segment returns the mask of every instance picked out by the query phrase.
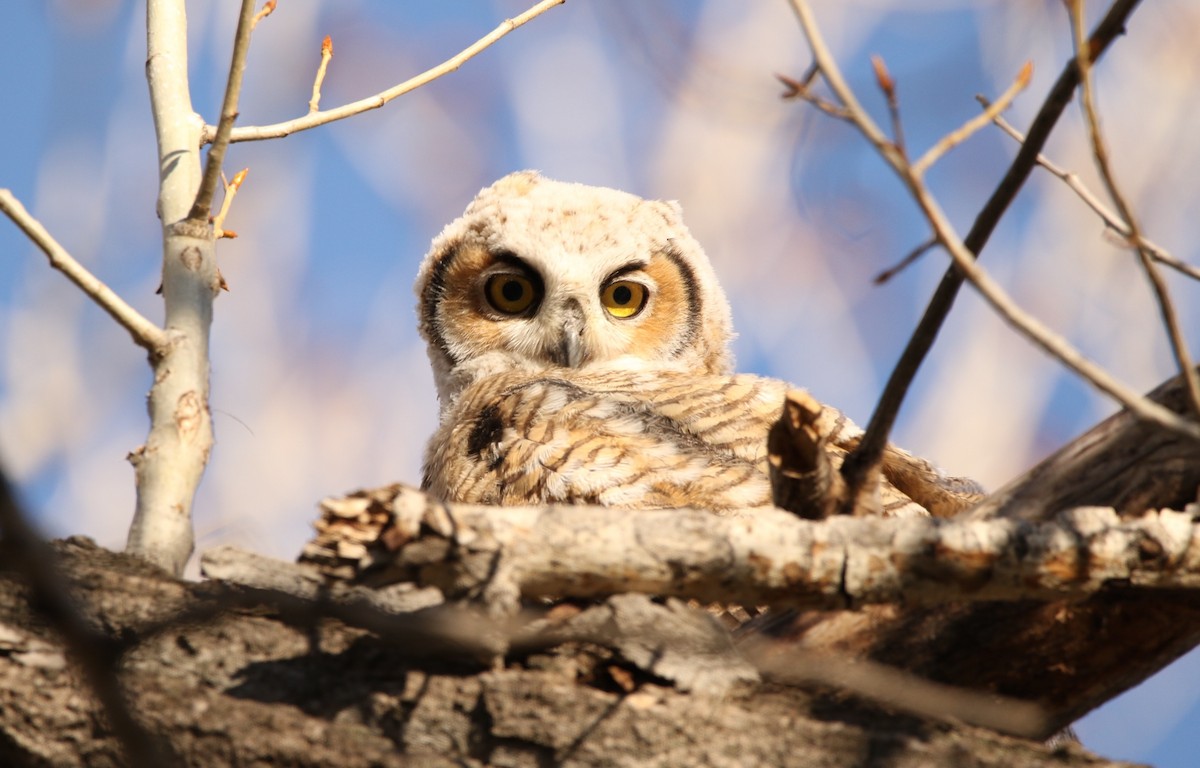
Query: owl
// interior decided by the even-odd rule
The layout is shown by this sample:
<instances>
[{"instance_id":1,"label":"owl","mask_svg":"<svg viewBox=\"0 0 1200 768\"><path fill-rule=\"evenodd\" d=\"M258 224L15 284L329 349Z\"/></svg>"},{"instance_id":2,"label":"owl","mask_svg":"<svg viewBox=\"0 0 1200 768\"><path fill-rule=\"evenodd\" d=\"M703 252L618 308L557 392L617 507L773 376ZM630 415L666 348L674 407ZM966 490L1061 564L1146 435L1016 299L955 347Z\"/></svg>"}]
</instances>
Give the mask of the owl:
<instances>
[{"instance_id":1,"label":"owl","mask_svg":"<svg viewBox=\"0 0 1200 768\"><path fill-rule=\"evenodd\" d=\"M440 423L426 450L422 489L447 501L500 505L575 503L638 509L692 507L742 515L772 505L767 465L767 432L780 415L788 383L732 372L730 307L707 256L684 224L677 203L645 200L623 191L549 180L532 171L506 176L480 192L461 217L448 225L434 241L416 280L420 332L427 343L440 403ZM892 448L885 459L883 497L886 514L947 514L945 492L920 493L928 477L941 478L927 462ZM836 466L862 432L836 409L825 407L818 422Z\"/></svg>"}]
</instances>

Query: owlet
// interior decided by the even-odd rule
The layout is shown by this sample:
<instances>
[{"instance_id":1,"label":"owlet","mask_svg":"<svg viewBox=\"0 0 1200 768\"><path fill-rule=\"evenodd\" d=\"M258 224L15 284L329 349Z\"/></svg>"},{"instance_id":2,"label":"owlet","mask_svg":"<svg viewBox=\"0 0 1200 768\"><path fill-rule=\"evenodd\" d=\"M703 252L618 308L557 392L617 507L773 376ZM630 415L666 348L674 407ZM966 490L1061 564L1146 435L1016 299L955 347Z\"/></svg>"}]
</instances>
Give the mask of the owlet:
<instances>
[{"instance_id":1,"label":"owlet","mask_svg":"<svg viewBox=\"0 0 1200 768\"><path fill-rule=\"evenodd\" d=\"M766 445L767 432L779 416L788 383L730 371L731 311L708 258L685 227L678 204L644 199L616 190L548 180L531 171L506 176L485 190L435 239L416 280L420 331L426 341L441 404L440 423L426 450L423 489L444 500L485 504L582 503L640 509L695 507L722 513L748 513L771 504ZM934 508L943 498L920 499L910 475L937 474L930 464L892 448L885 462L885 514L928 514L912 497ZM828 438L835 464L862 432L835 409L825 407L818 425Z\"/></svg>"}]
</instances>

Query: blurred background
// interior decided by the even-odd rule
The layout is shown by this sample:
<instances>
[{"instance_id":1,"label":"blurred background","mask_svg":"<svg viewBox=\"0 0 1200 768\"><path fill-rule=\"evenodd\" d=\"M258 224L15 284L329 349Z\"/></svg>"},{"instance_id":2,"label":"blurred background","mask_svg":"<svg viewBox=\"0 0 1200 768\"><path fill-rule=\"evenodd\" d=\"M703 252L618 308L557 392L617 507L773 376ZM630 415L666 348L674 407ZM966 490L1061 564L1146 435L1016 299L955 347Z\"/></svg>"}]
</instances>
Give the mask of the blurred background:
<instances>
[{"instance_id":1,"label":"blurred background","mask_svg":"<svg viewBox=\"0 0 1200 768\"><path fill-rule=\"evenodd\" d=\"M572 0L517 31L455 73L380 110L280 140L232 145L226 168L251 168L226 225L241 237L219 244L220 266L232 290L218 298L212 340L212 411L218 441L195 509L199 550L229 542L288 559L299 553L320 497L394 481L419 482L422 444L436 423L437 405L424 348L416 334L412 281L430 240L490 181L518 168L681 202L691 230L705 246L734 304L739 369L794 381L863 423L948 260L935 251L882 287L871 282L929 234L902 188L853 130L802 103L782 102L774 72L799 76L809 64L807 49L786 1ZM148 317L161 321L155 147L145 79L144 3L125 0L7 2L0 17L0 178L74 255ZM0 221L0 460L48 535L87 534L108 547L122 547L134 502L133 473L124 456L145 439L149 367L127 335L62 278L8 221ZM995 97L1031 59L1035 79L1008 114L1023 129L1071 53L1067 18L1059 0L846 0L815 3L818 20L861 100L884 125L887 113L871 74L869 55L881 54L897 81L908 146L914 155L977 112L976 93ZM947 469L997 487L1114 410L1114 406L1018 337L966 289L913 389L894 438ZM1145 390L1173 374L1173 365L1146 281L1131 254L1114 246L1097 218L1058 180L1038 170L984 252L984 263L1020 303L1134 388ZM370 95L442 61L527 6L511 0L473 3L285 0L255 33L238 125L267 124L305 113L323 35L331 35L335 53L322 95L325 108ZM1200 9L1192 0L1162 0L1143 6L1097 71L1099 103L1120 180L1150 237L1183 259L1200 264L1195 222L1200 160L1200 58L1194 44ZM1200 724L1200 655L1193 654L1079 723L1083 743L1106 756L1176 766L1193 765ZM965 232L1017 148L991 127L938 163L928 178L960 232ZM213 123L222 97L238 3L190 3L190 91L197 110ZM1048 154L1100 190L1076 108L1072 107L1048 144ZM1169 272L1185 330L1200 331L1200 286ZM1107 7L1095 3L1088 27Z\"/></svg>"}]
</instances>

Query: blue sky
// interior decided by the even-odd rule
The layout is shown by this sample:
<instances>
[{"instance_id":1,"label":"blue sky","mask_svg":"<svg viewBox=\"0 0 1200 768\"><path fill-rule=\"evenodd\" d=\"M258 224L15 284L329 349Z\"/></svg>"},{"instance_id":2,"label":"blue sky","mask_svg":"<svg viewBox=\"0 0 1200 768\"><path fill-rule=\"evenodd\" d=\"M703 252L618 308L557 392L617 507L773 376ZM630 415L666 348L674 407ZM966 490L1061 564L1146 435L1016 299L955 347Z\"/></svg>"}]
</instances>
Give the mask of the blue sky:
<instances>
[{"instance_id":1,"label":"blue sky","mask_svg":"<svg viewBox=\"0 0 1200 768\"><path fill-rule=\"evenodd\" d=\"M436 400L415 326L410 284L431 238L492 180L518 168L680 201L691 228L708 250L734 306L739 368L795 381L865 423L886 375L946 264L935 252L882 288L869 280L926 237L925 229L899 184L848 127L799 104L780 102L773 72L800 74L809 60L786 3L571 1L507 38L451 76L373 113L274 142L233 145L227 166L252 170L226 225L241 235L218 252L232 291L218 300L213 335L213 406L218 445L195 512L201 547L231 541L290 558L304 541L317 499L356 487L419 478L420 446L436 421ZM144 73L142 4L117 0L10 2L0 17L0 177L74 254L149 317L160 319L154 145ZM85 533L120 547L132 505L132 477L123 455L144 439L148 368L126 336L61 280L12 226L0 224L0 456L49 533ZM879 121L887 116L872 83L868 56L880 53L899 83L907 140L919 149L976 113L975 93L999 94L1027 59L1035 62L1035 80L1010 115L1025 126L1070 52L1060 2L862 2L816 3L816 12L850 80ZM1114 406L1035 351L970 294L964 295L911 395L895 436L902 445L995 488L1111 411ZM1100 224L1060 183L1037 174L991 242L983 260L1019 301L1132 385L1145 390L1172 373L1145 284L1124 252L1104 240ZM322 102L333 105L377 92L446 58L525 6L515 2L473 3L285 0L255 34L239 125L270 123L304 113L322 36L332 35L335 51ZM1200 77L1187 33L1200 19L1185 0L1147 5L1097 75L1101 102L1120 173L1150 235L1184 259L1200 261L1190 212L1200 160L1194 137ZM1084 742L1106 756L1187 766L1193 748L1200 663L1192 657L1082 723ZM1015 152L1010 141L987 130L934 168L929 181L962 232ZM221 99L236 3L189 3L192 102L211 122ZM1047 150L1096 185L1078 119L1068 115ZM1173 280L1187 328L1199 327L1195 286Z\"/></svg>"}]
</instances>

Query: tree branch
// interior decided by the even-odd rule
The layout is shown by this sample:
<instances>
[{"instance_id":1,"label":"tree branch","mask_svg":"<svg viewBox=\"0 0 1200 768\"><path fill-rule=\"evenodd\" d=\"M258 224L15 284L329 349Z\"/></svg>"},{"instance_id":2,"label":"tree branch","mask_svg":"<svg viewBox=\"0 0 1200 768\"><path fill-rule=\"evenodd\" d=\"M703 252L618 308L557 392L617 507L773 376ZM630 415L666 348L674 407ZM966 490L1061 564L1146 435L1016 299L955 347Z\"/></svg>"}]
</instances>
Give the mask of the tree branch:
<instances>
[{"instance_id":1,"label":"tree branch","mask_svg":"<svg viewBox=\"0 0 1200 768\"><path fill-rule=\"evenodd\" d=\"M841 468L848 484L857 488L879 461L888 443L888 437L910 385L949 313L964 279L956 262L944 275L886 384L868 425L860 448L849 455ZM1031 125L1028 138L975 221L963 244L972 255L981 253L997 223L1024 183L1035 163L1037 155L1068 103L1079 80L1075 60L1066 65ZM1123 33L1125 22L1141 0L1116 0L1092 34L1088 43L1094 59L1098 59L1118 35ZM793 5L810 40L819 67L825 72L824 61L833 69L839 87L829 80L836 93L846 92L853 101L844 103L847 108L857 104L837 69L821 37L806 3L802 0L793 0ZM861 117L860 130L890 164L902 158L880 141L882 134L859 107Z\"/></svg>"},{"instance_id":2,"label":"tree branch","mask_svg":"<svg viewBox=\"0 0 1200 768\"><path fill-rule=\"evenodd\" d=\"M1091 52L1083 30L1083 10L1081 0L1070 0L1067 5L1071 20L1072 36L1076 49L1076 61L1081 80L1080 98L1088 134L1096 164L1109 195L1130 235L1130 242L1134 247L1157 300L1173 353L1178 367L1187 384L1194 416L1200 418L1200 378L1196 372L1166 284L1143 242L1140 225L1117 183L1109 161L1109 155L1100 127L1094 99L1091 71Z\"/></svg>"},{"instance_id":3,"label":"tree branch","mask_svg":"<svg viewBox=\"0 0 1200 768\"><path fill-rule=\"evenodd\" d=\"M320 51L321 55L319 64L314 79L309 105L309 114L318 112L321 96L321 89L326 73L328 65L333 55L333 48L330 36L326 35L323 39Z\"/></svg>"},{"instance_id":4,"label":"tree branch","mask_svg":"<svg viewBox=\"0 0 1200 768\"><path fill-rule=\"evenodd\" d=\"M262 126L248 126L234 129L230 137L231 142L254 141L283 137L381 107L393 100L445 75L455 71L466 62L511 32L556 6L563 4L566 0L542 0L527 11L513 18L507 19L488 34L446 61L404 82L372 96L331 109L309 113L301 117L279 123ZM207 143L214 140L219 131L205 125L201 140Z\"/></svg>"},{"instance_id":5,"label":"tree branch","mask_svg":"<svg viewBox=\"0 0 1200 768\"><path fill-rule=\"evenodd\" d=\"M794 684L820 685L864 698L875 703L932 719L978 725L1004 733L1037 739L1046 729L1046 718L1042 708L1034 703L937 683L891 666L838 654L803 649L786 642L771 643L760 636L752 636L739 643L739 648L768 679Z\"/></svg>"},{"instance_id":6,"label":"tree branch","mask_svg":"<svg viewBox=\"0 0 1200 768\"><path fill-rule=\"evenodd\" d=\"M221 174L224 158L230 139L230 134L238 114L238 103L244 75L246 59L255 22L255 0L243 0L234 42L230 67L218 125L214 139L208 153L204 174L188 217L193 222L207 223L210 215L212 202Z\"/></svg>"},{"instance_id":7,"label":"tree branch","mask_svg":"<svg viewBox=\"0 0 1200 768\"><path fill-rule=\"evenodd\" d=\"M125 329L130 333L135 343L153 353L165 344L166 337L162 329L144 317L100 280L74 259L24 207L20 201L8 189L0 189L0 208L48 258L51 267L61 272Z\"/></svg>"},{"instance_id":8,"label":"tree branch","mask_svg":"<svg viewBox=\"0 0 1200 768\"><path fill-rule=\"evenodd\" d=\"M312 768L399 768L409 764L451 767L462 763L612 765L614 756L668 754L673 765L706 765L726 754L748 764L836 764L885 744L889 758L910 765L977 765L1097 767L1110 765L1074 746L1059 750L977 728L932 723L862 704L838 691L811 694L791 685L744 683L722 694L684 693L668 674L705 672L715 660L702 637L688 636L688 647L668 641L687 613L642 598L613 599L578 615L594 614L591 626L571 627L569 645L528 650L492 668L473 659L455 663L418 657L397 635L369 633L326 618L309 627L289 608L255 607L248 598L240 610L144 636L146 617L181 610L186 615L212 602L221 585L180 582L77 539L57 545L63 573L93 605L95 626L115 641L136 640L122 670L137 718L168 740L181 759L140 765L294 765ZM121 755L102 712L75 676L37 665L35 654L54 654L60 646L30 619L13 578L0 566L0 701L0 741L11 764L75 766L120 765ZM557 624L570 605L546 614L544 625ZM617 636L613 651L585 639ZM640 618L624 610L637 602L651 609ZM634 634L650 620L659 634ZM951 701L950 717L962 715L961 702ZM319 604L305 610L319 617Z\"/></svg>"},{"instance_id":9,"label":"tree branch","mask_svg":"<svg viewBox=\"0 0 1200 768\"><path fill-rule=\"evenodd\" d=\"M912 165L890 142L881 141L879 129L858 104L829 53L804 0L792 0L819 68L837 97L850 112L852 122L899 176L924 214L940 244L949 252L958 270L1006 321L1038 346L1100 390L1108 394L1140 417L1200 441L1200 423L1186 419L1142 397L1087 359L1064 338L1047 328L1019 307L976 263L978 248L972 249L960 238ZM842 467L852 499L881 458L884 446L867 445L871 434L869 426L860 451L848 456ZM1033 166L1030 161L1023 169L1022 182ZM1097 55L1100 48L1094 46L1087 49L1090 54ZM895 420L892 412L886 420Z\"/></svg>"},{"instance_id":10,"label":"tree branch","mask_svg":"<svg viewBox=\"0 0 1200 768\"><path fill-rule=\"evenodd\" d=\"M389 506L392 515L363 546L357 577L377 586L402 580L439 588L449 596L477 595L507 601L505 608L516 610L516 599L593 598L628 592L693 599L701 602L815 609L846 608L889 601L916 604L952 601L1041 600L1088 595L1111 583L1160 588L1200 588L1200 526L1192 522L1200 507L1184 512L1153 512L1124 522L1109 508L1075 508L1046 523L1029 523L1008 519L969 520L929 518L834 517L814 523L770 508L717 517L706 511L597 509L584 506L498 507L440 503L412 489L394 486ZM304 561L337 569L337 541L319 538L305 549ZM326 519L339 516L334 506L326 505Z\"/></svg>"},{"instance_id":11,"label":"tree branch","mask_svg":"<svg viewBox=\"0 0 1200 768\"><path fill-rule=\"evenodd\" d=\"M969 120L958 129L944 136L922 156L912 164L912 173L920 177L947 152L963 142L1008 108L1017 95L1027 87L1032 76L1032 62L1027 62L1010 87L993 103L987 107L983 113Z\"/></svg>"},{"instance_id":12,"label":"tree branch","mask_svg":"<svg viewBox=\"0 0 1200 768\"><path fill-rule=\"evenodd\" d=\"M213 442L209 408L209 370L208 345L213 299L219 288L213 231L209 221L186 218L197 197L200 175L199 133L203 124L191 106L188 78L186 9L183 0L147 0L147 78L157 138L160 181L157 209L163 224L163 290L166 342L151 360L155 378L147 400L151 426L146 442L128 455L136 473L137 501L126 550L177 574L182 573L193 547L191 512L194 495L204 471Z\"/></svg>"},{"instance_id":13,"label":"tree branch","mask_svg":"<svg viewBox=\"0 0 1200 768\"><path fill-rule=\"evenodd\" d=\"M1131 236L1126 224L1117 213L1108 208L1081 180L1077 174L1058 165L1044 154L1039 153L1036 160L1038 165L1059 179L1104 221L1105 225L1117 233L1126 244L1130 242ZM1173 255L1163 247L1142 236L1141 243L1153 259L1193 279L1200 279L1200 269L1184 262ZM1026 137L1000 115L993 117L993 123L1020 145L1024 143ZM989 106L988 100L980 94L975 97L985 109Z\"/></svg>"}]
</instances>

